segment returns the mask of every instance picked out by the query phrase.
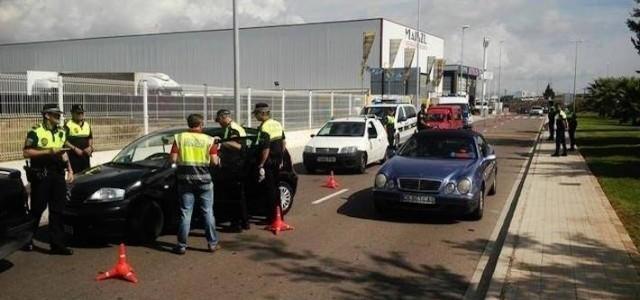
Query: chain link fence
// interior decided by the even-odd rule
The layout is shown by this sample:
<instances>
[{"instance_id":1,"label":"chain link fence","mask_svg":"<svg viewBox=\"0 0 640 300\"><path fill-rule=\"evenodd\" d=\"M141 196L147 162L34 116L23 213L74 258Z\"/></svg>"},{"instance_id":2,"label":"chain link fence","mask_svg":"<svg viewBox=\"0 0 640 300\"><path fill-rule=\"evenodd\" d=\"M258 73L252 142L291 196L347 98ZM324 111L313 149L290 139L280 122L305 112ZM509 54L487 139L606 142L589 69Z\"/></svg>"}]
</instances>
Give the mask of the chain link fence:
<instances>
[{"instance_id":1,"label":"chain link fence","mask_svg":"<svg viewBox=\"0 0 640 300\"><path fill-rule=\"evenodd\" d=\"M192 113L199 113L205 116L207 126L218 126L215 122L215 113L220 109L229 109L235 116L235 104L233 89L200 85L181 85L181 91L165 93L148 89L144 83L138 86L132 81L66 77L55 80L40 80L31 82L25 74L0 74L0 125L3 129L0 138L0 161L22 159L22 149L27 130L42 120L40 112L44 103L56 103L69 113L73 104L80 104L84 106L86 118L92 125L95 145L98 150L108 150L119 149L136 138L146 133L165 128L185 126L185 118ZM365 98L362 94L319 91L256 90L248 88L239 90L241 101L241 119L236 121L246 126L257 127L259 123L252 117L251 112L255 103L263 102L271 105L273 118L280 121L287 131L316 128L332 117L344 117L357 114L362 106Z\"/></svg>"}]
</instances>

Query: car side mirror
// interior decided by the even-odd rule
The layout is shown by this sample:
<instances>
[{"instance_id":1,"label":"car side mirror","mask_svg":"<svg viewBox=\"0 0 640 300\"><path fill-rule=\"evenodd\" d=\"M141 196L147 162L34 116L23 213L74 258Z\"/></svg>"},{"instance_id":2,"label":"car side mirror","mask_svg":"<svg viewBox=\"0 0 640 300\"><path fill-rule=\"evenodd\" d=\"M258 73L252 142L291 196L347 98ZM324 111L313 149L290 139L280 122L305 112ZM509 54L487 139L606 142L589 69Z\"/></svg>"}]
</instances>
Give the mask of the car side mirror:
<instances>
[{"instance_id":1,"label":"car side mirror","mask_svg":"<svg viewBox=\"0 0 640 300\"><path fill-rule=\"evenodd\" d=\"M317 135L314 134L310 134L310 137L313 138Z\"/></svg>"},{"instance_id":2,"label":"car side mirror","mask_svg":"<svg viewBox=\"0 0 640 300\"><path fill-rule=\"evenodd\" d=\"M377 133L370 133L369 135L369 139L376 139L378 137Z\"/></svg>"},{"instance_id":3,"label":"car side mirror","mask_svg":"<svg viewBox=\"0 0 640 300\"><path fill-rule=\"evenodd\" d=\"M488 160L493 161L497 159L496 155L494 154L490 154L486 156L485 159Z\"/></svg>"}]
</instances>

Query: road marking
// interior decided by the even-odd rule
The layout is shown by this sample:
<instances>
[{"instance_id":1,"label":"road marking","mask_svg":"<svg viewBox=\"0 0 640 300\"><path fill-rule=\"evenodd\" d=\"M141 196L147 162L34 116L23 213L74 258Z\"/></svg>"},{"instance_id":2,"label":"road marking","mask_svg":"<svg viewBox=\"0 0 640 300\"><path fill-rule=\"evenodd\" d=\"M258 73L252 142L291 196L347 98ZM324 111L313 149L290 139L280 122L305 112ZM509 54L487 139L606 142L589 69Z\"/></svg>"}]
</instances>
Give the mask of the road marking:
<instances>
[{"instance_id":1,"label":"road marking","mask_svg":"<svg viewBox=\"0 0 640 300\"><path fill-rule=\"evenodd\" d=\"M312 202L312 204L319 204L330 199L332 199L331 198L344 193L348 191L350 189L343 189L341 190L336 192L319 199Z\"/></svg>"},{"instance_id":2,"label":"road marking","mask_svg":"<svg viewBox=\"0 0 640 300\"><path fill-rule=\"evenodd\" d=\"M515 119L520 119L522 117L520 116L516 116Z\"/></svg>"}]
</instances>

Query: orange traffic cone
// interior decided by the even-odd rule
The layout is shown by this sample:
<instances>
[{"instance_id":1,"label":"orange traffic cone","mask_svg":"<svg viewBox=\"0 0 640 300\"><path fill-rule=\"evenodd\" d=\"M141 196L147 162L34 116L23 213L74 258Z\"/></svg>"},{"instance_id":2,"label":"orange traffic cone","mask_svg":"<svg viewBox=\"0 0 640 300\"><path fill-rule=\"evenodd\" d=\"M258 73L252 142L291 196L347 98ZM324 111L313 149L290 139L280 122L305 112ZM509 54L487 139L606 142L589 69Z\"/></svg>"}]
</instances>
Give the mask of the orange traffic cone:
<instances>
[{"instance_id":1,"label":"orange traffic cone","mask_svg":"<svg viewBox=\"0 0 640 300\"><path fill-rule=\"evenodd\" d=\"M339 186L338 182L337 182L333 171L331 171L330 175L327 180L327 181L323 187L332 188L330 189L335 189Z\"/></svg>"},{"instance_id":2,"label":"orange traffic cone","mask_svg":"<svg viewBox=\"0 0 640 300\"><path fill-rule=\"evenodd\" d=\"M96 278L97 282L98 281L111 278L122 278L133 283L137 283L138 281L133 269L128 263L126 257L125 245L121 242L119 249L119 258L118 262L115 267L110 270L106 272L101 272Z\"/></svg>"},{"instance_id":3,"label":"orange traffic cone","mask_svg":"<svg viewBox=\"0 0 640 300\"><path fill-rule=\"evenodd\" d=\"M268 226L264 229L271 231L276 235L281 231L291 230L295 229L293 227L284 222L281 212L281 208L279 204L276 209L276 214L274 220L271 225Z\"/></svg>"}]
</instances>

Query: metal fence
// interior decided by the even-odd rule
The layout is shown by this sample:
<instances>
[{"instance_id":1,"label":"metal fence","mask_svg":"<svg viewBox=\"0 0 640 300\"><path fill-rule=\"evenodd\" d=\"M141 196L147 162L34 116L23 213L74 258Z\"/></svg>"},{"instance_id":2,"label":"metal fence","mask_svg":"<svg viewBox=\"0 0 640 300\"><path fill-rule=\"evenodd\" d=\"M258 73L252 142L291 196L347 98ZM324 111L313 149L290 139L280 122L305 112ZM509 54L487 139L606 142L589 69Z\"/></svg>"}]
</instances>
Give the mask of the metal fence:
<instances>
[{"instance_id":1,"label":"metal fence","mask_svg":"<svg viewBox=\"0 0 640 300\"><path fill-rule=\"evenodd\" d=\"M65 112L69 112L73 104L83 104L87 120L92 124L95 145L98 150L106 150L119 149L134 139L146 133L163 128L185 126L187 116L192 113L200 113L204 115L208 126L215 126L215 112L220 109L229 109L235 116L235 106L233 89L200 85L182 85L182 92L169 94L165 94L150 90L143 83L138 87L131 81L63 77L58 77L56 81L31 81L23 74L0 74L0 125L3 129L0 134L0 161L12 160L22 158L22 149L27 130L41 120L40 111L44 103L57 103ZM286 130L295 130L316 128L332 117L342 117L357 114L363 103L364 95L330 92L271 90L257 90L248 88L241 90L241 120L235 120L246 126L255 127L259 124L252 118L251 111L255 103L262 102L268 103L272 108L272 116L281 122Z\"/></svg>"}]
</instances>

